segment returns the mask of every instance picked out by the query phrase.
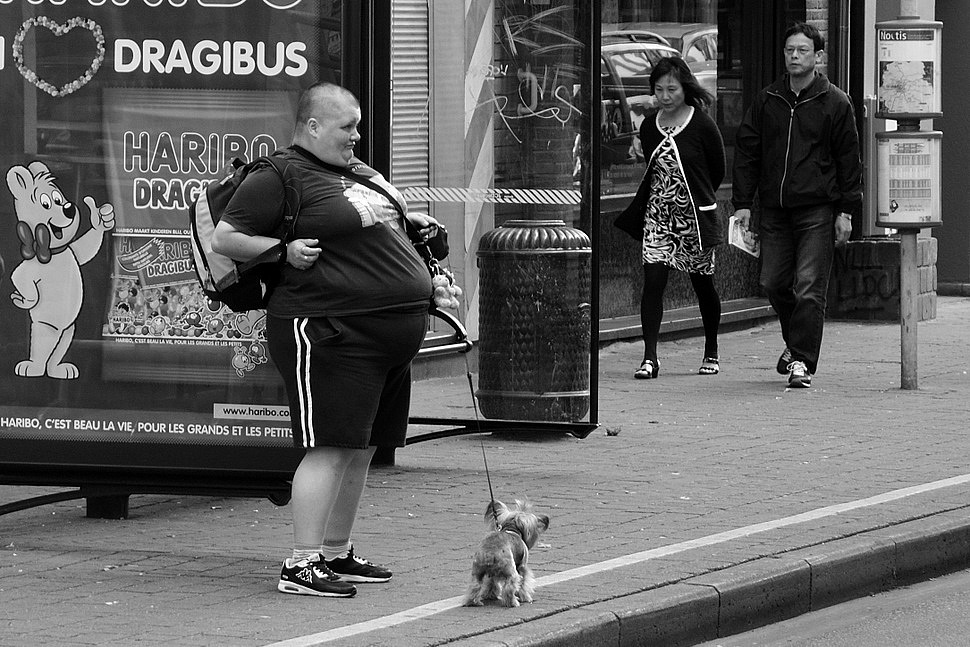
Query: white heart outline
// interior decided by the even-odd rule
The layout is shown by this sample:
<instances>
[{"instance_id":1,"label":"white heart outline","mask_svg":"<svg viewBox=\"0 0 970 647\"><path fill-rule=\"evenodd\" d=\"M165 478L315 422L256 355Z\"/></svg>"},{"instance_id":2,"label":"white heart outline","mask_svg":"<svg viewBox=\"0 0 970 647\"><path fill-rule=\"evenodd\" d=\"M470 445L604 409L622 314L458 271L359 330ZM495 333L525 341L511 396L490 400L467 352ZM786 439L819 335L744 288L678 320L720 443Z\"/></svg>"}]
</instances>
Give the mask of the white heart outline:
<instances>
[{"instance_id":1,"label":"white heart outline","mask_svg":"<svg viewBox=\"0 0 970 647\"><path fill-rule=\"evenodd\" d=\"M89 82L100 68L105 55L104 38L102 28L94 20L77 16L62 24L55 21L45 16L41 16L28 19L22 24L13 41L13 55L18 71L30 83L54 97L61 97L73 93ZM79 26L91 32L96 41L97 53L88 69L79 77L59 88L42 79L24 63L22 43L28 32L31 28L41 26L48 29L56 36L63 36Z\"/></svg>"}]
</instances>

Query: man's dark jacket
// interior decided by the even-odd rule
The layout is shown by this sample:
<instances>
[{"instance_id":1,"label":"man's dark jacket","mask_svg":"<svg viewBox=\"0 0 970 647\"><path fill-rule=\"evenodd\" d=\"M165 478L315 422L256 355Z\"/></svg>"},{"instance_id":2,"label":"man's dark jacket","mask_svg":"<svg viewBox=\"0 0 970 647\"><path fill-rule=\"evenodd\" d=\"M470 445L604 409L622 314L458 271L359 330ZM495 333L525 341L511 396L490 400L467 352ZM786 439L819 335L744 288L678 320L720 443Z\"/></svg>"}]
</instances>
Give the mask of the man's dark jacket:
<instances>
[{"instance_id":1,"label":"man's dark jacket","mask_svg":"<svg viewBox=\"0 0 970 647\"><path fill-rule=\"evenodd\" d=\"M813 83L796 97L790 88L788 76L784 76L760 92L748 110L737 132L733 177L733 204L736 209L751 207L757 192L762 207L792 209L832 203L837 211L855 215L862 209L862 169L859 150L859 139L851 103L846 95L822 74L817 74Z\"/></svg>"}]
</instances>

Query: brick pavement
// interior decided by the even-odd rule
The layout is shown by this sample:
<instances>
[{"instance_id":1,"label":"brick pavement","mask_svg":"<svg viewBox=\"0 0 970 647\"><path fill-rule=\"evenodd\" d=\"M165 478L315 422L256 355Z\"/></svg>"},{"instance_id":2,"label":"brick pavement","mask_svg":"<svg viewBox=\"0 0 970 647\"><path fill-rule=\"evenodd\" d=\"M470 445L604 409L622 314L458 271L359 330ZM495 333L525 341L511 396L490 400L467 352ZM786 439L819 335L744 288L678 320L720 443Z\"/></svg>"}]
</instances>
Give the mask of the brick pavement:
<instances>
[{"instance_id":1,"label":"brick pavement","mask_svg":"<svg viewBox=\"0 0 970 647\"><path fill-rule=\"evenodd\" d=\"M132 496L127 521L87 519L82 501L53 504L0 517L0 647L43 645L311 645L550 645L631 644L632 637L679 631L698 641L710 637L696 628L730 630L804 606L805 564L843 574L826 580L831 600L854 586L863 592L870 580L840 566L889 547L896 560L928 555L912 572L931 572L935 563L953 563L970 544L964 534L969 485L964 483L689 547L683 543L970 472L965 428L970 392L969 298L940 297L937 319L919 324L919 391L900 390L899 324L828 322L821 365L812 390L789 391L773 367L781 347L776 322L721 336L722 374L714 377L694 375L704 347L699 337L661 343L661 379L647 382L630 379L640 357L639 343L617 342L600 350L599 428L583 441L566 435L466 436L419 443L397 451L396 465L373 470L354 537L360 553L393 568L396 577L387 585L362 585L355 600L333 600L280 595L274 590L280 562L290 545L289 510L260 499L154 496ZM452 608L448 601L464 593L472 554L484 530L481 515L488 497L479 443L484 442L497 499L527 496L553 519L531 561L541 584L534 604L510 610ZM431 416L468 409L465 379L423 380L415 396L415 414ZM412 621L321 644L322 633L420 609L438 602L440 611ZM655 557L561 581L555 578L574 569L655 549ZM0 486L0 501L7 502L53 491Z\"/></svg>"}]
</instances>

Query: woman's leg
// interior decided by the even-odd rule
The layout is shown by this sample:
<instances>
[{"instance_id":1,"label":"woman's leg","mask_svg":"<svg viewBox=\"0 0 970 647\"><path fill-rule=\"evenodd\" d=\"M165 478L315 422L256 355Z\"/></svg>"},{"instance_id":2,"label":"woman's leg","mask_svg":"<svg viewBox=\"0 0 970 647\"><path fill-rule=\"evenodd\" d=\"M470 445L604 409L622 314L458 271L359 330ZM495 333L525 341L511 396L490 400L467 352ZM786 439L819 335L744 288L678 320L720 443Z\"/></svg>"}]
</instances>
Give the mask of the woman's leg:
<instances>
[{"instance_id":1,"label":"woman's leg","mask_svg":"<svg viewBox=\"0 0 970 647\"><path fill-rule=\"evenodd\" d=\"M645 263L643 267L643 291L641 301L641 325L644 344L644 359L653 361L655 365L658 360L657 349L659 334L664 312L663 298L669 274L669 266L659 263Z\"/></svg>"},{"instance_id":2,"label":"woman's leg","mask_svg":"<svg viewBox=\"0 0 970 647\"><path fill-rule=\"evenodd\" d=\"M689 276L694 290L697 297L705 334L705 346L704 357L718 358L718 333L721 314L721 302L714 283L713 275L690 273Z\"/></svg>"}]
</instances>

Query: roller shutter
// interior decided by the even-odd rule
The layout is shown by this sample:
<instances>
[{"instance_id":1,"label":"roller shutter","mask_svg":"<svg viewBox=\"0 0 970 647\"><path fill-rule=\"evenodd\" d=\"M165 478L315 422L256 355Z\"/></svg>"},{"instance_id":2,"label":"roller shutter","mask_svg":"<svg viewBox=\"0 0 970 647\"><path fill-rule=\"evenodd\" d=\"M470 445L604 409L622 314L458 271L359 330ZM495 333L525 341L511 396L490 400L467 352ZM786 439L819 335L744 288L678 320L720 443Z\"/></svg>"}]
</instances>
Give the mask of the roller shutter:
<instances>
[{"instance_id":1,"label":"roller shutter","mask_svg":"<svg viewBox=\"0 0 970 647\"><path fill-rule=\"evenodd\" d=\"M429 185L430 150L429 115L429 19L428 0L392 0L392 113L391 180L401 191L410 186L425 187ZM428 204L410 202L411 210L428 212Z\"/></svg>"}]
</instances>

